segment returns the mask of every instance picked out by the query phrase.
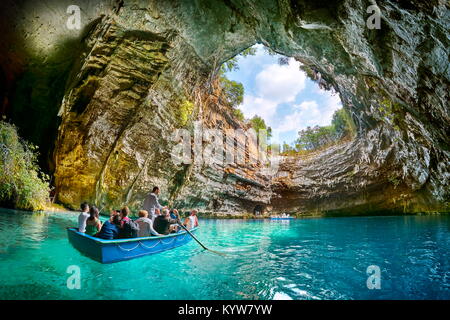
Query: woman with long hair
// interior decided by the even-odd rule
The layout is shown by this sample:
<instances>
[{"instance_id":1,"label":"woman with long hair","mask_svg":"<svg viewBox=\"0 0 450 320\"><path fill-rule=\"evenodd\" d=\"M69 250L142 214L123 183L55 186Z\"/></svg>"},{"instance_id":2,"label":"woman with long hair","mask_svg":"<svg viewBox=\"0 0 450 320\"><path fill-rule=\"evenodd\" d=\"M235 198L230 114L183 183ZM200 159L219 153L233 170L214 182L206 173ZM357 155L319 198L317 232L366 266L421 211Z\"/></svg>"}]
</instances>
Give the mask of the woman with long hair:
<instances>
[{"instance_id":1,"label":"woman with long hair","mask_svg":"<svg viewBox=\"0 0 450 320\"><path fill-rule=\"evenodd\" d=\"M90 207L89 216L87 220L86 221L86 229L85 233L88 235L93 236L97 234L101 229L102 224L99 218L99 210L95 206L91 206L93 207Z\"/></svg>"}]
</instances>

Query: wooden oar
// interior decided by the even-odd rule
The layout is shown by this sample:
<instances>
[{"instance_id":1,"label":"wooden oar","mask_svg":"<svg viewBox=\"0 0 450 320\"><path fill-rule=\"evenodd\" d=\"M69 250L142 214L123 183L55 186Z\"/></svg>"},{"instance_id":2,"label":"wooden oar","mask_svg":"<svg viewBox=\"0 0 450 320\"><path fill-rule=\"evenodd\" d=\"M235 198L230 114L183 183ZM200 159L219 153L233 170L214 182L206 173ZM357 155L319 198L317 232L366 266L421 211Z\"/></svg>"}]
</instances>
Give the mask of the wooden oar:
<instances>
[{"instance_id":1,"label":"wooden oar","mask_svg":"<svg viewBox=\"0 0 450 320\"><path fill-rule=\"evenodd\" d=\"M224 253L209 249L198 240L185 226L178 222L178 225L184 229L196 242L202 246L202 248L209 251L222 256L226 256L225 255Z\"/></svg>"}]
</instances>

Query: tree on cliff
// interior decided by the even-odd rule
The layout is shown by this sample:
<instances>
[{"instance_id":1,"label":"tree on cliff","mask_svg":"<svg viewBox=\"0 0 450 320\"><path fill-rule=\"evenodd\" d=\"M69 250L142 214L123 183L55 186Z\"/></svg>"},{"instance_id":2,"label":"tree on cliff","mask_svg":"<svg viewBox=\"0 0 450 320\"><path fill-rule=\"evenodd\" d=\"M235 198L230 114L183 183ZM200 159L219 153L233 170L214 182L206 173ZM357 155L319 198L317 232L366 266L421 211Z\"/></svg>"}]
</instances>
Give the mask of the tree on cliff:
<instances>
[{"instance_id":1,"label":"tree on cliff","mask_svg":"<svg viewBox=\"0 0 450 320\"><path fill-rule=\"evenodd\" d=\"M220 80L221 86L223 91L223 95L228 104L232 106L233 108L237 109L237 106L241 104L243 102L244 92L244 88L242 83L236 81L230 80L224 76L222 76Z\"/></svg>"},{"instance_id":2,"label":"tree on cliff","mask_svg":"<svg viewBox=\"0 0 450 320\"><path fill-rule=\"evenodd\" d=\"M235 117L241 121L245 120L242 111L237 107L243 103L244 93L244 87L242 83L232 80L231 80L226 77L226 73L232 71L239 69L238 60L238 56L236 56L223 63L219 71L219 81L222 91L222 96L229 105L233 107L233 113ZM244 57L256 54L256 48L251 47L246 49L238 55Z\"/></svg>"},{"instance_id":3,"label":"tree on cliff","mask_svg":"<svg viewBox=\"0 0 450 320\"><path fill-rule=\"evenodd\" d=\"M355 133L356 128L349 114L345 109L342 108L334 112L331 125L327 126L320 126L308 127L298 132L298 137L295 143L297 151L307 150L306 151L318 149L334 143L343 139L352 137Z\"/></svg>"},{"instance_id":4,"label":"tree on cliff","mask_svg":"<svg viewBox=\"0 0 450 320\"><path fill-rule=\"evenodd\" d=\"M233 113L235 117L241 121L245 120L244 113L237 107L243 103L244 95L245 91L242 83L226 78L226 72L234 71L239 69L238 60L238 56L244 57L251 55L255 55L257 50L255 47L250 47L241 52L239 55L234 57L223 63L219 71L219 80L221 87L223 96L227 103L233 107ZM266 125L265 121L260 116L256 115L247 122L257 133L261 130L267 130L267 136L269 140L272 135L272 129Z\"/></svg>"},{"instance_id":5,"label":"tree on cliff","mask_svg":"<svg viewBox=\"0 0 450 320\"><path fill-rule=\"evenodd\" d=\"M0 120L0 206L26 210L43 210L48 199L49 192L48 177L41 172L37 164L37 148L23 140L18 136L15 126Z\"/></svg>"},{"instance_id":6,"label":"tree on cliff","mask_svg":"<svg viewBox=\"0 0 450 320\"><path fill-rule=\"evenodd\" d=\"M270 138L272 137L272 131L271 127L268 127L263 119L257 115L254 116L254 117L249 120L249 123L254 130L258 133L260 129L261 130L267 130L267 137Z\"/></svg>"}]
</instances>

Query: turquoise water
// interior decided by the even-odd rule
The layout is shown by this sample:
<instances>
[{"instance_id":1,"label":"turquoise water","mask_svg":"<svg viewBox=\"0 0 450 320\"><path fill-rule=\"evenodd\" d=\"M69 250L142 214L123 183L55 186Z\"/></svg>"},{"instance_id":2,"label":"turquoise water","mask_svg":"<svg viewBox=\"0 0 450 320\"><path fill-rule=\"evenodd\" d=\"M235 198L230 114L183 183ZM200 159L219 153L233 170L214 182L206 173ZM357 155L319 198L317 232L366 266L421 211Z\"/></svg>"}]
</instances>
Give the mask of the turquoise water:
<instances>
[{"instance_id":1,"label":"turquoise water","mask_svg":"<svg viewBox=\"0 0 450 320\"><path fill-rule=\"evenodd\" d=\"M450 216L364 217L316 218L281 221L202 220L198 236L210 248L227 252L226 258L204 251L193 241L187 245L164 253L109 265L102 265L83 256L68 243L65 227L74 225L77 215L73 213L32 214L0 210L0 299L450 299ZM381 271L381 289L368 290L366 268L371 265L378 265ZM67 267L75 264L81 269L81 289L67 289Z\"/></svg>"}]
</instances>

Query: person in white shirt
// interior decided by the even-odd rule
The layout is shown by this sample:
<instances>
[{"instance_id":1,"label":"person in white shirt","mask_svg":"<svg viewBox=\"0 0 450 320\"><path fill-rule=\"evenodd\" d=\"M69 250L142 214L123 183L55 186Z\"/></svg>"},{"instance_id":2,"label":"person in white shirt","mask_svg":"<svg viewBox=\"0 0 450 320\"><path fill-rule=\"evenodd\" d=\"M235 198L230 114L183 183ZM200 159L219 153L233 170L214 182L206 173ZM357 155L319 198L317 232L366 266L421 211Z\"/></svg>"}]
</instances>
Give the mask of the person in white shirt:
<instances>
[{"instance_id":1,"label":"person in white shirt","mask_svg":"<svg viewBox=\"0 0 450 320\"><path fill-rule=\"evenodd\" d=\"M138 237L147 237L152 235L157 236L161 236L161 234L160 234L154 230L153 226L153 222L152 220L148 218L148 212L144 210L140 210L138 214L140 218L134 221L139 225Z\"/></svg>"},{"instance_id":2,"label":"person in white shirt","mask_svg":"<svg viewBox=\"0 0 450 320\"><path fill-rule=\"evenodd\" d=\"M193 209L188 217L187 216L183 224L189 230L199 226L198 221L197 215L198 211Z\"/></svg>"},{"instance_id":3,"label":"person in white shirt","mask_svg":"<svg viewBox=\"0 0 450 320\"><path fill-rule=\"evenodd\" d=\"M159 187L155 186L150 194L148 194L146 198L144 200L143 206L143 210L147 211L149 213L149 217L153 222L157 215L155 210L161 210L165 208L167 208L160 205L158 199L158 195L160 194L160 190Z\"/></svg>"},{"instance_id":4,"label":"person in white shirt","mask_svg":"<svg viewBox=\"0 0 450 320\"><path fill-rule=\"evenodd\" d=\"M78 231L84 233L86 229L86 222L90 215L89 214L89 205L85 202L81 204L80 209L81 207L81 212L79 216L78 217Z\"/></svg>"}]
</instances>

